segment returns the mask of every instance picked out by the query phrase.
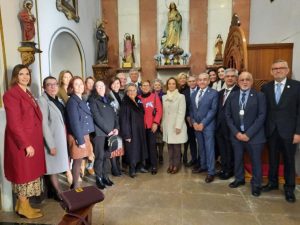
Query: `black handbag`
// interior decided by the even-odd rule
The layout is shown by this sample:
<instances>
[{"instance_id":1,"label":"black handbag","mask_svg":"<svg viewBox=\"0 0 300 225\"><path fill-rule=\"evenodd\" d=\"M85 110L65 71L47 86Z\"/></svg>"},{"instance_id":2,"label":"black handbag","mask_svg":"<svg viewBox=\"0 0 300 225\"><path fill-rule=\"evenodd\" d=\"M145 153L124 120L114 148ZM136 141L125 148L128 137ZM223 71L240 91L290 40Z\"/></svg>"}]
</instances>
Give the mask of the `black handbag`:
<instances>
[{"instance_id":1,"label":"black handbag","mask_svg":"<svg viewBox=\"0 0 300 225\"><path fill-rule=\"evenodd\" d=\"M60 194L61 200L60 204L64 210L65 210L68 215L73 216L80 219L85 225L88 225L88 222L81 216L75 213L77 211L90 206L96 203L100 202L104 200L104 194L95 186L88 186L86 187L68 190L61 193Z\"/></svg>"},{"instance_id":2,"label":"black handbag","mask_svg":"<svg viewBox=\"0 0 300 225\"><path fill-rule=\"evenodd\" d=\"M154 100L154 108L152 112L153 117L155 117L157 112L157 110L155 106L156 106L156 94L153 95L155 95Z\"/></svg>"}]
</instances>

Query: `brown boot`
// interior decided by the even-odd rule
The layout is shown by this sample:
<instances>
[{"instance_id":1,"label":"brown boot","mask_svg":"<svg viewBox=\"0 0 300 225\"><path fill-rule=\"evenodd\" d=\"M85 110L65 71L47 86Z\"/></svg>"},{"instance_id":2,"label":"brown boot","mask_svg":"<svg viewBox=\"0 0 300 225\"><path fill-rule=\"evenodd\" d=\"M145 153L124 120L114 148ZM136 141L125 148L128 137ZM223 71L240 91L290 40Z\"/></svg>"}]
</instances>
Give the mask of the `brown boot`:
<instances>
[{"instance_id":1,"label":"brown boot","mask_svg":"<svg viewBox=\"0 0 300 225\"><path fill-rule=\"evenodd\" d=\"M21 216L23 216L29 219L33 219L42 217L44 215L40 212L35 212L33 208L32 209L29 203L29 200L27 199L25 200L19 200L18 209L17 213Z\"/></svg>"},{"instance_id":2,"label":"brown boot","mask_svg":"<svg viewBox=\"0 0 300 225\"><path fill-rule=\"evenodd\" d=\"M18 212L19 208L20 201L18 200L20 199L17 199L15 207L15 212ZM41 212L41 210L36 208L32 208L33 211L36 212Z\"/></svg>"}]
</instances>

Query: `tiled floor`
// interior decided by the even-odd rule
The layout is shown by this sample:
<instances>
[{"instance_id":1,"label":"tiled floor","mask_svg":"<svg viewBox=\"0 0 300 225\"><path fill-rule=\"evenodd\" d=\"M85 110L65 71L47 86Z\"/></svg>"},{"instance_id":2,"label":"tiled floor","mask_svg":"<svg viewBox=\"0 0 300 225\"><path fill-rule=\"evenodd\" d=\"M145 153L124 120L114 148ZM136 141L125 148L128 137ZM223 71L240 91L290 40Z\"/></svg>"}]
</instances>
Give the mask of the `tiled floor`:
<instances>
[{"instance_id":1,"label":"tiled floor","mask_svg":"<svg viewBox=\"0 0 300 225\"><path fill-rule=\"evenodd\" d=\"M98 225L103 224L103 219L105 225L196 225L290 225L300 225L300 186L297 187L296 196L298 200L295 204L287 203L284 198L282 187L278 191L274 191L270 193L263 193L259 198L253 197L250 193L249 183L240 188L232 189L227 186L230 181L223 181L216 179L211 185L204 182L205 174L192 174L190 169L182 168L178 174L172 175L166 173L166 166L160 169L158 174L154 176L150 174L138 174L137 178L133 179L125 175L119 178L111 178L116 184L112 187L105 189L104 193L106 197L104 202L95 206L93 212L93 225ZM45 200L41 205L45 217L34 220L28 220L19 218L15 213L8 213L0 212L0 221L57 224L64 213L58 203L52 200ZM93 182L90 178L83 183L87 184Z\"/></svg>"}]
</instances>

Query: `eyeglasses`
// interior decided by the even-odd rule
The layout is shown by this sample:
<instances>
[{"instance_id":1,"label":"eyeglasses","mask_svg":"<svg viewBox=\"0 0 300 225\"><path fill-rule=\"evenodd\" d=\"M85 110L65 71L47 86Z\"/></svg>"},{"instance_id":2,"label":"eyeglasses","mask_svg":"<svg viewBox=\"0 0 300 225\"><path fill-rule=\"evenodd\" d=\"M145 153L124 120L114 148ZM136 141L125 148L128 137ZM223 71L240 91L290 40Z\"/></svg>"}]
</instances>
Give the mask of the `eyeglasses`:
<instances>
[{"instance_id":1,"label":"eyeglasses","mask_svg":"<svg viewBox=\"0 0 300 225\"><path fill-rule=\"evenodd\" d=\"M286 67L275 67L270 70L274 71L279 70L284 70L288 68Z\"/></svg>"},{"instance_id":2,"label":"eyeglasses","mask_svg":"<svg viewBox=\"0 0 300 225\"><path fill-rule=\"evenodd\" d=\"M46 86L49 87L57 87L59 85L56 83L52 83L54 84L50 83L47 83Z\"/></svg>"},{"instance_id":3,"label":"eyeglasses","mask_svg":"<svg viewBox=\"0 0 300 225\"><path fill-rule=\"evenodd\" d=\"M248 82L252 80L248 78L244 78L246 79L239 79L240 82L244 82L247 81Z\"/></svg>"}]
</instances>

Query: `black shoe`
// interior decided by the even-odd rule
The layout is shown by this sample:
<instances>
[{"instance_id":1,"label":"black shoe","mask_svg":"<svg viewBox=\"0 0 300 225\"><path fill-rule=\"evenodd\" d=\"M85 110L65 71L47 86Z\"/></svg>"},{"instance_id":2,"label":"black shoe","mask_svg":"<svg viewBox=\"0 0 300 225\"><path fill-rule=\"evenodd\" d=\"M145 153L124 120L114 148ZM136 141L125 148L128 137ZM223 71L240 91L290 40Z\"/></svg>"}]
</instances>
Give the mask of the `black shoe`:
<instances>
[{"instance_id":1,"label":"black shoe","mask_svg":"<svg viewBox=\"0 0 300 225\"><path fill-rule=\"evenodd\" d=\"M110 177L106 177L102 178L104 184L108 186L112 186L114 183L108 178Z\"/></svg>"},{"instance_id":2,"label":"black shoe","mask_svg":"<svg viewBox=\"0 0 300 225\"><path fill-rule=\"evenodd\" d=\"M294 203L296 200L295 195L293 191L285 191L285 197L286 201L290 203Z\"/></svg>"},{"instance_id":3,"label":"black shoe","mask_svg":"<svg viewBox=\"0 0 300 225\"><path fill-rule=\"evenodd\" d=\"M278 189L278 185L273 185L269 183L268 184L262 187L262 191L264 192L268 192L272 190L277 190Z\"/></svg>"},{"instance_id":4,"label":"black shoe","mask_svg":"<svg viewBox=\"0 0 300 225\"><path fill-rule=\"evenodd\" d=\"M261 188L257 187L253 187L252 190L252 195L256 197L259 197L261 193Z\"/></svg>"},{"instance_id":5,"label":"black shoe","mask_svg":"<svg viewBox=\"0 0 300 225\"><path fill-rule=\"evenodd\" d=\"M99 177L96 177L96 184L99 189L103 189L106 188L106 184L105 186L103 179Z\"/></svg>"},{"instance_id":6,"label":"black shoe","mask_svg":"<svg viewBox=\"0 0 300 225\"><path fill-rule=\"evenodd\" d=\"M224 172L219 174L219 178L222 180L227 180L233 176L233 173L231 172Z\"/></svg>"},{"instance_id":7,"label":"black shoe","mask_svg":"<svg viewBox=\"0 0 300 225\"><path fill-rule=\"evenodd\" d=\"M134 167L130 167L129 170L129 175L131 178L135 178L136 176L136 172Z\"/></svg>"},{"instance_id":8,"label":"black shoe","mask_svg":"<svg viewBox=\"0 0 300 225\"><path fill-rule=\"evenodd\" d=\"M229 184L229 187L232 188L236 188L242 185L245 185L245 181L244 180L238 181L239 180L234 180L233 182Z\"/></svg>"},{"instance_id":9,"label":"black shoe","mask_svg":"<svg viewBox=\"0 0 300 225\"><path fill-rule=\"evenodd\" d=\"M193 168L192 173L198 173L207 172L207 169L197 168L199 169L194 169Z\"/></svg>"},{"instance_id":10,"label":"black shoe","mask_svg":"<svg viewBox=\"0 0 300 225\"><path fill-rule=\"evenodd\" d=\"M191 167L195 165L197 162L193 160L191 160L184 166L189 167Z\"/></svg>"},{"instance_id":11,"label":"black shoe","mask_svg":"<svg viewBox=\"0 0 300 225\"><path fill-rule=\"evenodd\" d=\"M151 170L151 174L154 175L158 174L157 173L157 169L156 168L152 168Z\"/></svg>"}]
</instances>

